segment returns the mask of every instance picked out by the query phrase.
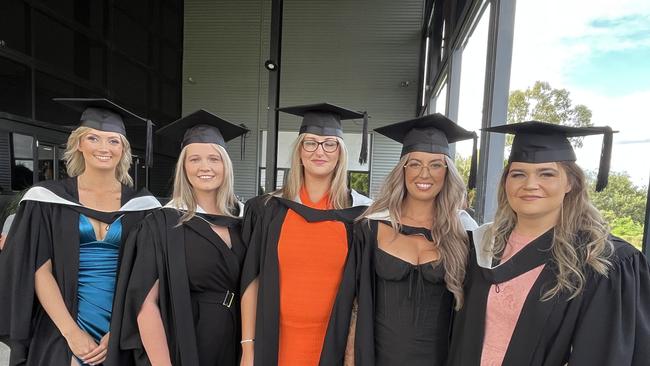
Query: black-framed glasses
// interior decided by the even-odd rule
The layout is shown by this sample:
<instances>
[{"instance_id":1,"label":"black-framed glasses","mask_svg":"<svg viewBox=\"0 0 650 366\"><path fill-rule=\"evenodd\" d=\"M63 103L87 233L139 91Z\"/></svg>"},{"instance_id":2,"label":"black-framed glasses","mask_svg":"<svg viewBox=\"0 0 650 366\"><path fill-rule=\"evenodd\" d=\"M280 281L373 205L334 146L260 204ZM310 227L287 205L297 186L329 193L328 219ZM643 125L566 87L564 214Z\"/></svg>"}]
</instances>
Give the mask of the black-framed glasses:
<instances>
[{"instance_id":1,"label":"black-framed glasses","mask_svg":"<svg viewBox=\"0 0 650 366\"><path fill-rule=\"evenodd\" d=\"M313 152L317 150L319 146L322 146L323 151L330 153L335 152L339 146L339 142L336 140L327 140L319 142L314 140L302 140L302 148L307 152Z\"/></svg>"},{"instance_id":2,"label":"black-framed glasses","mask_svg":"<svg viewBox=\"0 0 650 366\"><path fill-rule=\"evenodd\" d=\"M415 174L420 175L425 167L427 168L429 174L437 173L447 168L447 165L440 161L434 161L428 164L424 164L417 160L412 160L407 162L404 166L410 172Z\"/></svg>"}]
</instances>

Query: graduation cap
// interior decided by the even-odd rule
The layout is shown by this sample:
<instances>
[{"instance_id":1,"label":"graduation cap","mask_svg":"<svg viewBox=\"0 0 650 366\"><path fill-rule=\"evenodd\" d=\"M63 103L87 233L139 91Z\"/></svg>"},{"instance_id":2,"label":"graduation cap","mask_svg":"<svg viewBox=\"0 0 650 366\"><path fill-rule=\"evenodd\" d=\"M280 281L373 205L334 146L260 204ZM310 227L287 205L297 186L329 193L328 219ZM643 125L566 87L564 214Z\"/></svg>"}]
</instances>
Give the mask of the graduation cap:
<instances>
[{"instance_id":1,"label":"graduation cap","mask_svg":"<svg viewBox=\"0 0 650 366\"><path fill-rule=\"evenodd\" d=\"M312 104L280 108L277 110L287 113L303 117L299 132L300 134L305 133L309 133L321 136L335 136L343 138L343 133L341 125L342 120L356 119L363 118L362 141L359 163L364 164L367 160L367 151L368 117L367 112L358 112L327 103Z\"/></svg>"},{"instance_id":2,"label":"graduation cap","mask_svg":"<svg viewBox=\"0 0 650 366\"><path fill-rule=\"evenodd\" d=\"M472 131L468 131L440 113L432 114L409 120L396 123L378 128L373 130L404 145L400 154L403 156L411 152L418 152L437 153L446 155L450 157L449 144L459 141L473 139L473 147L468 185L470 189L474 188L476 184L477 154L477 134Z\"/></svg>"},{"instance_id":3,"label":"graduation cap","mask_svg":"<svg viewBox=\"0 0 650 366\"><path fill-rule=\"evenodd\" d=\"M575 151L567 138L601 134L604 135L596 187L596 191L602 191L607 185L610 166L613 132L609 126L595 127L574 127L536 121L529 121L520 123L501 125L483 129L490 132L515 134L508 163L513 162L538 163L566 161L576 161Z\"/></svg>"},{"instance_id":4,"label":"graduation cap","mask_svg":"<svg viewBox=\"0 0 650 366\"><path fill-rule=\"evenodd\" d=\"M79 126L87 127L102 131L118 133L127 137L127 131L140 126L146 126L146 137L145 164L148 168L152 166L152 131L153 125L152 121L143 118L107 99L101 98L53 98L53 100L81 113Z\"/></svg>"},{"instance_id":5,"label":"graduation cap","mask_svg":"<svg viewBox=\"0 0 650 366\"><path fill-rule=\"evenodd\" d=\"M226 142L231 140L239 136L246 134L249 130L241 125L236 125L223 119L204 109L200 109L167 125L156 131L156 134L161 135L176 143L177 152L179 153L186 146L193 143L211 143L226 147ZM244 147L242 142L242 156Z\"/></svg>"}]
</instances>

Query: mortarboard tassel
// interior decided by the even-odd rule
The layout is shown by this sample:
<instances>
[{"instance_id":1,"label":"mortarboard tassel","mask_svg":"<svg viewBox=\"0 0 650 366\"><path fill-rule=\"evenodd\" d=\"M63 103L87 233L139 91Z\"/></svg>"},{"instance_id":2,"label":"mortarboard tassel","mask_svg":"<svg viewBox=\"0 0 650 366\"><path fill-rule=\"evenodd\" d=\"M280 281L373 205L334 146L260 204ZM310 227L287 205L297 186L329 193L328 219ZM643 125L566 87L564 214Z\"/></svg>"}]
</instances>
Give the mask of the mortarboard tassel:
<instances>
[{"instance_id":1,"label":"mortarboard tassel","mask_svg":"<svg viewBox=\"0 0 650 366\"><path fill-rule=\"evenodd\" d=\"M611 156L613 137L613 132L611 128L605 125L604 129L606 130L604 134L598 173L597 177L596 188L596 192L600 192L606 187L608 183L608 179L610 168Z\"/></svg>"},{"instance_id":2,"label":"mortarboard tassel","mask_svg":"<svg viewBox=\"0 0 650 366\"><path fill-rule=\"evenodd\" d=\"M364 164L367 162L368 150L368 116L367 112L363 112L363 119L362 138L362 142L359 160L358 160L360 164Z\"/></svg>"},{"instance_id":3,"label":"mortarboard tassel","mask_svg":"<svg viewBox=\"0 0 650 366\"><path fill-rule=\"evenodd\" d=\"M246 131L241 137L240 150L241 148L240 155L240 160L244 160L245 158L245 142L246 138L248 135L249 131ZM247 126L244 124L242 123L238 125L243 128L248 130Z\"/></svg>"},{"instance_id":4,"label":"mortarboard tassel","mask_svg":"<svg viewBox=\"0 0 650 366\"><path fill-rule=\"evenodd\" d=\"M477 164L478 153L477 150L477 146L478 136L474 131L472 152L468 182L468 189L472 189L476 187Z\"/></svg>"},{"instance_id":5,"label":"mortarboard tassel","mask_svg":"<svg viewBox=\"0 0 650 366\"><path fill-rule=\"evenodd\" d=\"M151 168L153 165L153 143L152 139L153 129L153 125L154 125L152 121L148 119L146 122L146 135L145 158L145 166Z\"/></svg>"}]
</instances>

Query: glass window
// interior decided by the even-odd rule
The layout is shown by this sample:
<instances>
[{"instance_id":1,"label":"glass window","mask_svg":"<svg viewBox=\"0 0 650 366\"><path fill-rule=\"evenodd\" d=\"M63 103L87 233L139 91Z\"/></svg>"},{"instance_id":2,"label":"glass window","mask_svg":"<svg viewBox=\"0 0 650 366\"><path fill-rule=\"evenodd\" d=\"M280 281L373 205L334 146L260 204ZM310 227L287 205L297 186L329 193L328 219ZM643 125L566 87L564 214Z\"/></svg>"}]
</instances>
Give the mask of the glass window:
<instances>
[{"instance_id":1,"label":"glass window","mask_svg":"<svg viewBox=\"0 0 650 366\"><path fill-rule=\"evenodd\" d=\"M86 79L94 83L101 84L103 79L104 59L104 49L101 43L89 40L85 35L78 33L40 12L36 11L34 18L34 28L35 56L39 61L43 61L59 68L64 71Z\"/></svg>"},{"instance_id":2,"label":"glass window","mask_svg":"<svg viewBox=\"0 0 650 366\"><path fill-rule=\"evenodd\" d=\"M128 0L115 0L115 7L127 14L131 17L136 21L145 24L148 22L149 16L149 10L150 8L148 0L140 0L136 1Z\"/></svg>"},{"instance_id":3,"label":"glass window","mask_svg":"<svg viewBox=\"0 0 650 366\"><path fill-rule=\"evenodd\" d=\"M38 148L38 181L53 180L55 176L55 150L54 146L49 144L39 143Z\"/></svg>"},{"instance_id":4,"label":"glass window","mask_svg":"<svg viewBox=\"0 0 650 366\"><path fill-rule=\"evenodd\" d=\"M75 50L75 35L73 30L54 20L39 11L35 11L33 24L35 48L35 56L39 61L43 61L60 68L65 71L70 73L74 73Z\"/></svg>"},{"instance_id":5,"label":"glass window","mask_svg":"<svg viewBox=\"0 0 650 366\"><path fill-rule=\"evenodd\" d=\"M66 149L66 145L61 145L57 147L56 148L56 152L57 160L56 158L57 170L56 175L58 180L64 179L68 177L66 163L65 165L64 154Z\"/></svg>"},{"instance_id":6,"label":"glass window","mask_svg":"<svg viewBox=\"0 0 650 366\"><path fill-rule=\"evenodd\" d=\"M178 52L175 50L163 44L162 47L161 61L162 65L162 72L164 76L173 80L177 80L180 75L180 66L181 60Z\"/></svg>"},{"instance_id":7,"label":"glass window","mask_svg":"<svg viewBox=\"0 0 650 366\"><path fill-rule=\"evenodd\" d=\"M176 85L165 82L163 82L161 88L160 97L161 95L161 104L162 110L165 114L169 116L176 117L180 116L181 111L180 110L181 103L180 96L180 92L181 88L180 85Z\"/></svg>"},{"instance_id":8,"label":"glass window","mask_svg":"<svg viewBox=\"0 0 650 366\"><path fill-rule=\"evenodd\" d=\"M487 53L490 10L489 2L482 12L479 12L471 30L462 44L462 58L460 74L460 80L458 112L458 124L470 131L478 131L482 126ZM455 158L457 167L467 182L472 150L472 140L466 140L455 144L456 154Z\"/></svg>"},{"instance_id":9,"label":"glass window","mask_svg":"<svg viewBox=\"0 0 650 366\"><path fill-rule=\"evenodd\" d=\"M180 22L181 18L178 14L176 10L172 10L166 6L161 7L163 21L161 30L163 37L177 46L181 45L182 32L180 28Z\"/></svg>"},{"instance_id":10,"label":"glass window","mask_svg":"<svg viewBox=\"0 0 650 366\"><path fill-rule=\"evenodd\" d=\"M512 123L533 119L568 125L608 125L617 132L613 139L609 186L602 192L589 192L592 200L608 222L613 233L640 248L644 229L649 177L648 163L643 163L645 157L650 155L650 126L647 122L647 105L650 98L650 69L647 62L650 57L650 37L649 28L650 8L646 0L632 0L612 13L611 3L590 3L589 11L560 11L546 3L527 0L517 2L515 18L508 121ZM589 183L593 188L601 154L602 134L574 141L578 165L586 171ZM548 19L552 19L553 27L548 27Z\"/></svg>"},{"instance_id":11,"label":"glass window","mask_svg":"<svg viewBox=\"0 0 650 366\"><path fill-rule=\"evenodd\" d=\"M116 10L113 31L114 42L118 49L135 59L145 64L148 64L149 43L146 23L138 23L122 11ZM133 1L134 4L140 1Z\"/></svg>"},{"instance_id":12,"label":"glass window","mask_svg":"<svg viewBox=\"0 0 650 366\"><path fill-rule=\"evenodd\" d=\"M31 73L28 67L12 61L8 59L0 57L0 110L22 116L31 118Z\"/></svg>"},{"instance_id":13,"label":"glass window","mask_svg":"<svg viewBox=\"0 0 650 366\"><path fill-rule=\"evenodd\" d=\"M9 49L15 50L25 54L30 54L29 36L28 27L29 7L21 0L2 0L0 3L0 48L5 47Z\"/></svg>"},{"instance_id":14,"label":"glass window","mask_svg":"<svg viewBox=\"0 0 650 366\"><path fill-rule=\"evenodd\" d=\"M145 70L122 57L114 53L112 60L113 61L111 77L109 77L109 87L113 93L116 100L120 100L125 101L125 104L129 105L138 110L146 110L147 102L147 73Z\"/></svg>"},{"instance_id":15,"label":"glass window","mask_svg":"<svg viewBox=\"0 0 650 366\"><path fill-rule=\"evenodd\" d=\"M34 137L20 134L12 133L12 163L11 182L12 190L17 191L21 191L32 186L33 184L33 178L34 162L33 157Z\"/></svg>"},{"instance_id":16,"label":"glass window","mask_svg":"<svg viewBox=\"0 0 650 366\"><path fill-rule=\"evenodd\" d=\"M79 121L79 114L64 106L51 100L52 98L59 97L76 97L81 95L76 95L77 88L72 84L50 76L41 72L36 72L36 119L47 122L69 122L73 124Z\"/></svg>"}]
</instances>

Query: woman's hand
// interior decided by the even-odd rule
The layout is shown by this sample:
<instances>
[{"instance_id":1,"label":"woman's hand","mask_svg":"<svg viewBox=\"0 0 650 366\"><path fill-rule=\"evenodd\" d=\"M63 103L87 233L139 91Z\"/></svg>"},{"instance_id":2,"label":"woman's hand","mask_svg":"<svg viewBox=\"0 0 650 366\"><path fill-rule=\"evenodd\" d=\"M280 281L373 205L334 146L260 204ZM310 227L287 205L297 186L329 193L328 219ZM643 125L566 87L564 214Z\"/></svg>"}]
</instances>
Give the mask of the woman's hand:
<instances>
[{"instance_id":1,"label":"woman's hand","mask_svg":"<svg viewBox=\"0 0 650 366\"><path fill-rule=\"evenodd\" d=\"M85 356L84 362L91 365L95 365L103 363L105 360L107 355L107 351L110 332L104 335L101 339L99 345L95 349Z\"/></svg>"},{"instance_id":2,"label":"woman's hand","mask_svg":"<svg viewBox=\"0 0 650 366\"><path fill-rule=\"evenodd\" d=\"M91 336L80 328L76 327L69 335L64 335L69 347L74 355L81 360L85 362L86 357L98 347L97 343L94 340Z\"/></svg>"},{"instance_id":3,"label":"woman's hand","mask_svg":"<svg viewBox=\"0 0 650 366\"><path fill-rule=\"evenodd\" d=\"M253 342L247 342L242 344L242 355L241 359L240 366L253 366L254 364L254 347Z\"/></svg>"}]
</instances>

